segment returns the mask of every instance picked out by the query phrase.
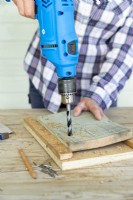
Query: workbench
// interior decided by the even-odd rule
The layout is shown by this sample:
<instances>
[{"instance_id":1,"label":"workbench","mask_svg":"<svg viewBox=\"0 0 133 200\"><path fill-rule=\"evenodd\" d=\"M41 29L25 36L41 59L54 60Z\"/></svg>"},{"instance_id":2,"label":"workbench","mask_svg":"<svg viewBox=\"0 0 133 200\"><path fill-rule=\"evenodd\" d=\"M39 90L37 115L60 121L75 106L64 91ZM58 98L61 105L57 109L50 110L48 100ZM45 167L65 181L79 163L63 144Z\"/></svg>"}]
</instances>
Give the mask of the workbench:
<instances>
[{"instance_id":1,"label":"workbench","mask_svg":"<svg viewBox=\"0 0 133 200\"><path fill-rule=\"evenodd\" d=\"M114 199L118 200L133 199L133 160L127 160L119 162L110 163L102 165L81 169L65 171L61 171L52 160L41 146L37 142L26 130L23 125L23 121L24 117L30 116L35 117L46 114L46 115L50 113L46 110L30 109L25 110L0 110L0 122L3 123L15 132L6 140L0 141L0 200L54 200L77 199L75 200L102 199L100 200L106 199L110 200ZM53 168L58 172L59 176L55 178L51 178L47 175L37 170L38 179L32 179L24 165L20 156L18 152L18 148L23 148L24 151L33 167L33 162L40 163L48 163L52 164ZM121 124L132 129L133 127L133 108L114 108L109 110L106 114L111 120Z\"/></svg>"}]
</instances>

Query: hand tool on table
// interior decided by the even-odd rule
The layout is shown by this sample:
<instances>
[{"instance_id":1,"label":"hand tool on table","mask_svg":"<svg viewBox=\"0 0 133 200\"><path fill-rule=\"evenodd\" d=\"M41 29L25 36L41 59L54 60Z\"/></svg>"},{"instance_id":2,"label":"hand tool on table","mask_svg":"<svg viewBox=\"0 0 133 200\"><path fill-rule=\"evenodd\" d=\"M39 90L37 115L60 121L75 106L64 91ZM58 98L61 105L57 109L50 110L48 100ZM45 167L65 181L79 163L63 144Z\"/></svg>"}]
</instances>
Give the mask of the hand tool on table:
<instances>
[{"instance_id":1,"label":"hand tool on table","mask_svg":"<svg viewBox=\"0 0 133 200\"><path fill-rule=\"evenodd\" d=\"M0 140L4 140L9 138L9 133L0 133Z\"/></svg>"},{"instance_id":2,"label":"hand tool on table","mask_svg":"<svg viewBox=\"0 0 133 200\"><path fill-rule=\"evenodd\" d=\"M12 131L5 125L1 123L0 124L0 140L4 140L9 138L10 133L12 133Z\"/></svg>"},{"instance_id":3,"label":"hand tool on table","mask_svg":"<svg viewBox=\"0 0 133 200\"><path fill-rule=\"evenodd\" d=\"M74 5L73 0L35 0L35 16L38 20L40 28L40 44L42 51L42 55L48 59L56 68L57 73L58 77L58 90L61 95L63 104L66 104L67 113L67 117L68 135L71 136L72 134L72 130L71 109L71 105L74 101L74 96L76 92L76 66L78 62L78 40L75 32L74 19Z\"/></svg>"},{"instance_id":4,"label":"hand tool on table","mask_svg":"<svg viewBox=\"0 0 133 200\"><path fill-rule=\"evenodd\" d=\"M50 177L54 178L59 175L57 173L56 171L52 169L52 166L43 164L38 165L34 162L32 163L42 172L49 175Z\"/></svg>"},{"instance_id":5,"label":"hand tool on table","mask_svg":"<svg viewBox=\"0 0 133 200\"><path fill-rule=\"evenodd\" d=\"M36 173L33 169L28 160L23 150L22 149L18 149L18 151L26 167L29 172L29 173L33 179L36 179L37 178L37 174Z\"/></svg>"}]
</instances>

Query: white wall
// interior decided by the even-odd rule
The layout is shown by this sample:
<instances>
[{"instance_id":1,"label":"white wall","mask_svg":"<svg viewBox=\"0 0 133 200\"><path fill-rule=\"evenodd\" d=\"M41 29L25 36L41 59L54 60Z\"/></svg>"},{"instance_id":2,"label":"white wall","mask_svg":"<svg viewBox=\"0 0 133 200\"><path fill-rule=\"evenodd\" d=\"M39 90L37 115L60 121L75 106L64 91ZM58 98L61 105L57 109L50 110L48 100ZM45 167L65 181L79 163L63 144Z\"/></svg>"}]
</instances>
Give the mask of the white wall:
<instances>
[{"instance_id":1,"label":"white wall","mask_svg":"<svg viewBox=\"0 0 133 200\"><path fill-rule=\"evenodd\" d=\"M124 86L124 90L120 93L119 97L118 106L121 107L125 106L126 107L130 107L131 106L132 108L133 104L133 73L130 79L130 81L129 79L125 87Z\"/></svg>"},{"instance_id":2,"label":"white wall","mask_svg":"<svg viewBox=\"0 0 133 200\"><path fill-rule=\"evenodd\" d=\"M37 22L34 20L27 19L23 17L19 16L16 8L12 3L2 4L5 0L0 0L0 108L29 108L27 96L28 90L28 78L26 74L23 69L23 59L26 52L27 47L35 30L37 26ZM127 83L125 88L120 95L119 102L119 106L133 106L133 74L132 77L128 83Z\"/></svg>"},{"instance_id":3,"label":"white wall","mask_svg":"<svg viewBox=\"0 0 133 200\"><path fill-rule=\"evenodd\" d=\"M10 3L4 4L3 5L1 0L0 0L2 5L0 5L0 108L29 108L28 100L27 96L28 90L28 77L26 73L23 69L23 59L26 52L26 50L35 30L37 26L37 22L34 20L27 19L23 17L19 16L18 12L15 6Z\"/></svg>"}]
</instances>

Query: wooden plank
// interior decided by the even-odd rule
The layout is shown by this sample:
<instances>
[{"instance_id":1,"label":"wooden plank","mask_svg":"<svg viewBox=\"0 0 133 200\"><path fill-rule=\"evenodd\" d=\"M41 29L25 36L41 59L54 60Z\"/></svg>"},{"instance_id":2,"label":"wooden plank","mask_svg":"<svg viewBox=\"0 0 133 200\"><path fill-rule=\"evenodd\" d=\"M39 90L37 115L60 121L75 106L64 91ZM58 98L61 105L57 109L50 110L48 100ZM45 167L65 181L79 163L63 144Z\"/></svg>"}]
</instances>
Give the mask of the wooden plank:
<instances>
[{"instance_id":1,"label":"wooden plank","mask_svg":"<svg viewBox=\"0 0 133 200\"><path fill-rule=\"evenodd\" d=\"M125 144L132 148L133 148L133 137L132 139L124 141Z\"/></svg>"},{"instance_id":2,"label":"wooden plank","mask_svg":"<svg viewBox=\"0 0 133 200\"><path fill-rule=\"evenodd\" d=\"M116 199L119 200L132 199L133 191L133 159L123 161L119 162L110 162L107 164L89 167L81 169L64 171L59 170L56 166L54 168L60 176L53 179L41 172L37 171L38 175L38 179L36 181L31 179L21 161L21 159L17 153L17 149L20 144L24 148L29 159L30 159L31 164L34 160L37 164L45 163L49 164L48 158L53 167L52 161L44 149L33 138L29 137L28 133L23 126L22 122L24 117L31 116L35 117L46 114L47 115L51 113L44 109L10 110L6 109L4 110L0 110L0 121L9 125L17 132L13 135L11 135L10 139L2 142L0 142L0 152L1 156L0 158L1 162L0 167L0 200L41 200L45 199L50 200L66 200L70 199L83 200L90 200L95 199L100 200L105 199L112 200ZM108 116L110 112L112 121L115 116L117 121L118 119L120 123L128 123L129 127L133 127L133 108L116 108L108 111ZM21 127L16 126L18 123Z\"/></svg>"},{"instance_id":3,"label":"wooden plank","mask_svg":"<svg viewBox=\"0 0 133 200\"><path fill-rule=\"evenodd\" d=\"M55 156L54 155L60 160L68 159L72 157L73 154L72 154L71 150L67 147L66 147L58 140L44 127L37 121L36 120L29 117L24 119L24 125L26 129L30 132L41 145L51 156Z\"/></svg>"},{"instance_id":4,"label":"wooden plank","mask_svg":"<svg viewBox=\"0 0 133 200\"><path fill-rule=\"evenodd\" d=\"M99 165L112 162L120 161L133 158L133 152L132 148L128 147L129 146L122 144L124 143L118 143L120 144L116 144L105 147L98 149L93 150L89 150L82 152L77 152L73 153L73 158L68 160L60 161L58 159L58 163L56 162L62 170L67 170L80 168L92 166Z\"/></svg>"},{"instance_id":5,"label":"wooden plank","mask_svg":"<svg viewBox=\"0 0 133 200\"><path fill-rule=\"evenodd\" d=\"M100 164L112 162L129 159L133 158L133 149L122 143L120 143L102 148L90 150L82 151L78 152L74 152L72 157L68 159L62 159L62 161L56 152L55 154L55 148L57 148L55 141L55 140L56 138L38 122L35 120L31 118L26 118L24 121L25 127L41 145L47 152L56 163L62 170L67 170L81 168ZM47 137L43 136L45 132L47 135ZM47 141L43 141L45 140L45 138L47 138ZM52 135L52 141L50 138ZM48 146L46 143L48 142ZM56 141L56 142L60 142L58 141Z\"/></svg>"},{"instance_id":6,"label":"wooden plank","mask_svg":"<svg viewBox=\"0 0 133 200\"><path fill-rule=\"evenodd\" d=\"M107 114L108 118L115 122L123 125L127 127L129 127L129 125L132 129L133 131L133 107L121 107L116 109L115 107L113 108L109 109L111 110L106 111L106 116Z\"/></svg>"},{"instance_id":7,"label":"wooden plank","mask_svg":"<svg viewBox=\"0 0 133 200\"><path fill-rule=\"evenodd\" d=\"M73 151L71 152L77 151L91 149L101 147L119 142L129 139L133 137L133 134L131 130L127 128L113 122L107 118L104 118L104 119L100 121L96 120L92 114L88 112L84 112L78 117L72 117L73 127L73 134L70 138L67 134L66 115L65 111L60 113L57 113L53 115L46 116L41 116L40 115L39 120L44 127L48 130L66 146L67 146Z\"/></svg>"}]
</instances>

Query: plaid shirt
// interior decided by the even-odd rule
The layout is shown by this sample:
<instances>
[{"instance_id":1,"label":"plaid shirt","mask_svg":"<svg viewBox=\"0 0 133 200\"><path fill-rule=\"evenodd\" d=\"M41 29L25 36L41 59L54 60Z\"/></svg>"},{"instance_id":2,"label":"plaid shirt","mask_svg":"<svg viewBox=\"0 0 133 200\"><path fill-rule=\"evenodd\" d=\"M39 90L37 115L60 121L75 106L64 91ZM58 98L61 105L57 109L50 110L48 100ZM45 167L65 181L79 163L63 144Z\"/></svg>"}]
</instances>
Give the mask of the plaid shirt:
<instances>
[{"instance_id":1,"label":"plaid shirt","mask_svg":"<svg viewBox=\"0 0 133 200\"><path fill-rule=\"evenodd\" d=\"M100 107L104 110L110 107L117 99L118 94L124 86L126 82L129 78L133 69L133 5L132 0L83 0L75 0L75 27L79 42L79 61L77 67L77 91L73 107L84 97L89 97L99 104ZM29 47L25 59L25 69L29 75L29 77L37 90L39 91L43 98L44 103L44 107L53 112L57 112L61 104L61 98L58 93L57 80L57 75L55 71L55 66L41 56L39 41L40 40L38 30L35 34Z\"/></svg>"}]
</instances>

